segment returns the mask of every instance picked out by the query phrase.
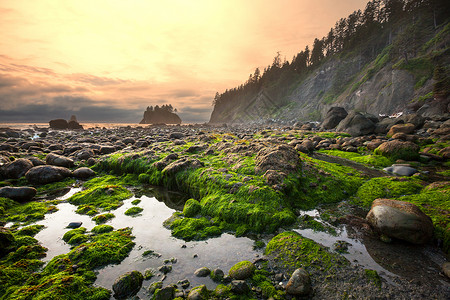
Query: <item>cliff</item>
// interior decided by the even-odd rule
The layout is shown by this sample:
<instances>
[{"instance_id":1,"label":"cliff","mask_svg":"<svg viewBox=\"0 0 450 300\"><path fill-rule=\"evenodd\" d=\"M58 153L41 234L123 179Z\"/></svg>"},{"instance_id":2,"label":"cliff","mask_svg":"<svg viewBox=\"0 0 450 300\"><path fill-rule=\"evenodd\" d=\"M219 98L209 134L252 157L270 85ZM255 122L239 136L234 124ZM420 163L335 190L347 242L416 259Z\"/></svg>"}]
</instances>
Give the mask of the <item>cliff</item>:
<instances>
[{"instance_id":1,"label":"cliff","mask_svg":"<svg viewBox=\"0 0 450 300\"><path fill-rule=\"evenodd\" d=\"M388 115L405 111L418 111L427 116L449 113L450 68L449 59L450 26L447 19L434 27L433 20L424 8L420 13L421 18L417 18L417 11L406 13L398 21L381 23L368 34L355 34L357 39L348 38L350 45L339 50L326 51L327 45L323 46L323 58L312 63L314 49L300 72L295 56L291 63L278 64L274 58L274 63L265 70L263 76L258 76L259 72L245 84L217 95L214 101L214 108L209 123L260 123L269 121L284 122L311 121L321 121L331 106L340 106L348 110L364 111L375 115L382 114ZM309 52L308 48L297 55L299 56ZM361 25L360 31L367 30Z\"/></svg>"},{"instance_id":2,"label":"cliff","mask_svg":"<svg viewBox=\"0 0 450 300\"><path fill-rule=\"evenodd\" d=\"M175 113L171 105L164 105L161 107L157 106L153 107L148 107L144 113L143 118L140 122L140 124L181 124L181 120L179 116Z\"/></svg>"}]
</instances>

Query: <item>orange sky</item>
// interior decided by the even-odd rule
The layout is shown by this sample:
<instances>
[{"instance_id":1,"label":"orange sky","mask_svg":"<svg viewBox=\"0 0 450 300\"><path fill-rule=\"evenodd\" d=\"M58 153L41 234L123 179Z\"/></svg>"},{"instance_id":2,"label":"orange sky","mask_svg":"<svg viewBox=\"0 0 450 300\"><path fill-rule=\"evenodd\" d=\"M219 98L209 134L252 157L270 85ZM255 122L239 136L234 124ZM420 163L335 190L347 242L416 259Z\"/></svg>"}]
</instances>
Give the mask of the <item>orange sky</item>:
<instances>
[{"instance_id":1,"label":"orange sky","mask_svg":"<svg viewBox=\"0 0 450 300\"><path fill-rule=\"evenodd\" d=\"M139 122L145 108L151 105L170 103L179 110L183 122L205 122L209 120L212 99L216 91L222 92L245 81L255 68L269 65L278 50L289 60L315 38L324 36L339 18L345 17L353 11L364 8L367 0L203 0L166 0L162 1L140 0L0 0L0 27L3 35L0 41L0 122L26 121L45 122L52 118L68 118L75 113L80 121Z\"/></svg>"}]
</instances>

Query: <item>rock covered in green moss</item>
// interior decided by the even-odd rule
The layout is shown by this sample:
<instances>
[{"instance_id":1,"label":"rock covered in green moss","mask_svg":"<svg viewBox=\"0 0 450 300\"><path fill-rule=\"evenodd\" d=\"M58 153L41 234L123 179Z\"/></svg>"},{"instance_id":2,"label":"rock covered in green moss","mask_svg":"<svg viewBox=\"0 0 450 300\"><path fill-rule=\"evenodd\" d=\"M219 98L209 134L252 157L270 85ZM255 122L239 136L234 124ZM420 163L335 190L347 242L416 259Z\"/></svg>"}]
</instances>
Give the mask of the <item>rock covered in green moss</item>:
<instances>
[{"instance_id":1,"label":"rock covered in green moss","mask_svg":"<svg viewBox=\"0 0 450 300\"><path fill-rule=\"evenodd\" d=\"M98 225L91 229L92 232L98 234L110 232L114 230L113 226L109 225Z\"/></svg>"},{"instance_id":2,"label":"rock covered in green moss","mask_svg":"<svg viewBox=\"0 0 450 300\"><path fill-rule=\"evenodd\" d=\"M416 244L422 244L428 242L432 237L434 228L431 219L420 210L416 205L406 202L389 199L377 199L372 203L372 207L366 218L371 225L374 228L381 233L389 236Z\"/></svg>"},{"instance_id":3,"label":"rock covered in green moss","mask_svg":"<svg viewBox=\"0 0 450 300\"><path fill-rule=\"evenodd\" d=\"M381 279L379 275L376 270L365 269L364 271L367 278L376 285L376 286L381 287Z\"/></svg>"},{"instance_id":4,"label":"rock covered in green moss","mask_svg":"<svg viewBox=\"0 0 450 300\"><path fill-rule=\"evenodd\" d=\"M209 273L211 272L209 268L205 267L200 267L202 268L197 269L194 273L195 276L200 277L206 277L211 274Z\"/></svg>"},{"instance_id":5,"label":"rock covered in green moss","mask_svg":"<svg viewBox=\"0 0 450 300\"><path fill-rule=\"evenodd\" d=\"M297 269L296 269L290 278L286 286L286 291L287 293L292 295L301 296L309 294L311 291L311 281L310 277L308 273L305 269L301 268Z\"/></svg>"},{"instance_id":6,"label":"rock covered in green moss","mask_svg":"<svg viewBox=\"0 0 450 300\"><path fill-rule=\"evenodd\" d=\"M256 268L254 264L249 261L241 261L233 266L229 271L228 275L232 278L239 280L244 280L252 276L252 275Z\"/></svg>"},{"instance_id":7,"label":"rock covered in green moss","mask_svg":"<svg viewBox=\"0 0 450 300\"><path fill-rule=\"evenodd\" d=\"M258 174L263 174L269 170L281 171L287 174L298 170L300 166L300 160L297 152L292 146L286 145L279 145L275 147L264 148L257 153L255 160L255 172Z\"/></svg>"},{"instance_id":8,"label":"rock covered in green moss","mask_svg":"<svg viewBox=\"0 0 450 300\"><path fill-rule=\"evenodd\" d=\"M142 286L143 280L143 275L138 271L132 271L122 275L116 279L112 287L115 294L115 297L120 298L124 298L135 295L139 291Z\"/></svg>"},{"instance_id":9,"label":"rock covered in green moss","mask_svg":"<svg viewBox=\"0 0 450 300\"><path fill-rule=\"evenodd\" d=\"M101 214L94 217L91 219L97 224L101 224L106 222L111 219L115 217L115 215L111 213L104 213L106 214Z\"/></svg>"},{"instance_id":10,"label":"rock covered in green moss","mask_svg":"<svg viewBox=\"0 0 450 300\"><path fill-rule=\"evenodd\" d=\"M390 158L394 160L400 159L407 160L415 160L419 158L419 146L412 142L396 140L391 140L393 141L388 141L383 143L375 150L375 154L379 154Z\"/></svg>"},{"instance_id":11,"label":"rock covered in green moss","mask_svg":"<svg viewBox=\"0 0 450 300\"><path fill-rule=\"evenodd\" d=\"M124 214L128 216L134 216L138 214L143 211L143 208L138 207L134 206L135 207L132 207L127 210L126 210Z\"/></svg>"},{"instance_id":12,"label":"rock covered in green moss","mask_svg":"<svg viewBox=\"0 0 450 300\"><path fill-rule=\"evenodd\" d=\"M195 216L201 211L201 207L200 203L196 200L191 198L192 199L188 199L185 204L183 210L183 214L187 217L193 217Z\"/></svg>"},{"instance_id":13,"label":"rock covered in green moss","mask_svg":"<svg viewBox=\"0 0 450 300\"><path fill-rule=\"evenodd\" d=\"M12 233L7 229L3 227L0 227L0 256L2 256L9 252L13 246L15 239Z\"/></svg>"},{"instance_id":14,"label":"rock covered in green moss","mask_svg":"<svg viewBox=\"0 0 450 300\"><path fill-rule=\"evenodd\" d=\"M200 285L202 286L199 286L192 288L187 297L188 300L204 300L208 299L208 291L205 285Z\"/></svg>"}]
</instances>

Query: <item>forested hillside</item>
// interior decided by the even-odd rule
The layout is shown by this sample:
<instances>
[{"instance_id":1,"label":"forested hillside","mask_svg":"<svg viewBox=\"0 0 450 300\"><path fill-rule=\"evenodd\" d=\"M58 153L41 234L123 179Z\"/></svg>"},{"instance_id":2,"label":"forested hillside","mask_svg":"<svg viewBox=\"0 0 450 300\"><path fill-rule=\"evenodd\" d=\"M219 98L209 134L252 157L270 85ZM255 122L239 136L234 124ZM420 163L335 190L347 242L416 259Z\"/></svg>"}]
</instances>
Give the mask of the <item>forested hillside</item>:
<instances>
[{"instance_id":1,"label":"forested hillside","mask_svg":"<svg viewBox=\"0 0 450 300\"><path fill-rule=\"evenodd\" d=\"M357 110L377 114L390 114L406 110L420 110L424 115L447 112L450 85L449 74L449 53L450 31L449 20L450 2L443 0L373 0L368 2L364 10L355 11L346 18L340 18L325 37L315 39L310 50L308 46L289 61L282 58L280 52L275 56L272 63L262 70L256 68L247 81L239 86L216 94L213 102L214 108L210 119L210 123L238 123L261 122L269 120L288 122L320 120L331 106L342 106L349 110Z\"/></svg>"}]
</instances>

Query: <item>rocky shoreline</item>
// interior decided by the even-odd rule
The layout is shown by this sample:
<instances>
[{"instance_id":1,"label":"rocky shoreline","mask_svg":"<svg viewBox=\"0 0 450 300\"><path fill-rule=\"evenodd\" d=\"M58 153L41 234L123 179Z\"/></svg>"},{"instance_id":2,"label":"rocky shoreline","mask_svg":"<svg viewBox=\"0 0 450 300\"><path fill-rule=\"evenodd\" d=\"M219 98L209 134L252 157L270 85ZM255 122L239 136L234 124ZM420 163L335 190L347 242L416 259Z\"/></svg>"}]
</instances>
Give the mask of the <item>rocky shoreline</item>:
<instances>
[{"instance_id":1,"label":"rocky shoreline","mask_svg":"<svg viewBox=\"0 0 450 300\"><path fill-rule=\"evenodd\" d=\"M326 232L340 226L367 241L395 251L395 255L408 257L408 247L433 249L448 259L450 246L449 218L450 208L450 119L426 119L414 114L378 121L365 114L352 113L345 115L340 109L332 109L322 124L306 123L289 126L269 124L256 127L223 125L147 126L132 128L71 130L28 129L23 131L2 129L0 135L0 219L1 230L0 277L2 283L0 297L13 298L44 296L55 288L61 298L68 298L75 285L79 287L79 296L95 299L110 299L111 291L93 286L96 268L122 261L134 246L132 229L113 229L101 224L114 216L114 211L131 195L130 188L146 184L161 186L185 193L189 198L182 211L176 213L164 223L174 236L187 241L205 239L229 232L239 236L252 236L257 243L267 237L272 238L266 245L262 244L265 255L247 264L241 264L224 277L208 274L217 279L218 285L214 291L203 287L163 286L144 287L149 298L162 299L184 298L191 299L329 299L444 299L450 297L450 281L448 277L448 264L430 262L429 272L401 272L405 267L393 263L383 266L394 274L402 274L390 281L376 272L351 263L335 249L328 249L292 231L298 226ZM40 271L41 259L47 251L32 236L41 230L29 225L55 210L54 194L74 185L84 189L67 200L78 207L77 213L89 215L99 224L90 234L80 227L64 238L73 247L68 254L53 259ZM143 275L138 272L122 277L113 290L117 297L127 297L141 289ZM300 212L331 205L319 217L305 218ZM109 254L115 253L105 260L95 260Z\"/></svg>"}]
</instances>

